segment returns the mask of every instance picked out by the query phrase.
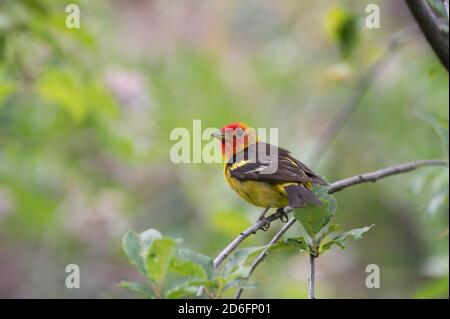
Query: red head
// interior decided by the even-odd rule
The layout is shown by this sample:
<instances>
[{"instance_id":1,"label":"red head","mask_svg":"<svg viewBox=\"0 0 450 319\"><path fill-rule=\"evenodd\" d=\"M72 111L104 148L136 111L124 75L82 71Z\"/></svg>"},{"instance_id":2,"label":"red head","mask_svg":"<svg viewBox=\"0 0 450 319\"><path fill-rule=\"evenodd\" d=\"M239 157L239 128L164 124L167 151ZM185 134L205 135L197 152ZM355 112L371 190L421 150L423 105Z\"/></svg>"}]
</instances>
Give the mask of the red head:
<instances>
[{"instance_id":1,"label":"red head","mask_svg":"<svg viewBox=\"0 0 450 319\"><path fill-rule=\"evenodd\" d=\"M254 129L250 128L249 126L244 123L240 122L235 122L227 125L221 128L219 132L213 134L213 136L221 141L222 151L222 156L226 159L247 147L249 145L257 141L257 137Z\"/></svg>"}]
</instances>

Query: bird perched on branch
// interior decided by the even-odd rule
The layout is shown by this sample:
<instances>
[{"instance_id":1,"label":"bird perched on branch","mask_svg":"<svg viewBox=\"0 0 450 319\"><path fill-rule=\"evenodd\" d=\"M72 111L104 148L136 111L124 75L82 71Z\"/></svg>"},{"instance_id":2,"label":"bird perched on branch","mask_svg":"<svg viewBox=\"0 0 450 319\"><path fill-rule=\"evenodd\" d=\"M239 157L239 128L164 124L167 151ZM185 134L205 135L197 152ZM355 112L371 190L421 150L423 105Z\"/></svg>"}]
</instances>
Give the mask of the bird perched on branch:
<instances>
[{"instance_id":1,"label":"bird perched on branch","mask_svg":"<svg viewBox=\"0 0 450 319\"><path fill-rule=\"evenodd\" d=\"M259 142L255 130L240 122L227 125L211 135L221 141L222 151L222 157L224 161L224 176L229 186L248 202L256 206L266 208L259 219L264 218L267 211L271 208L283 209L284 207L299 208L309 204L321 205L321 202L311 190L315 184L327 185L325 181L304 164L292 156L288 150L267 143Z\"/></svg>"}]
</instances>

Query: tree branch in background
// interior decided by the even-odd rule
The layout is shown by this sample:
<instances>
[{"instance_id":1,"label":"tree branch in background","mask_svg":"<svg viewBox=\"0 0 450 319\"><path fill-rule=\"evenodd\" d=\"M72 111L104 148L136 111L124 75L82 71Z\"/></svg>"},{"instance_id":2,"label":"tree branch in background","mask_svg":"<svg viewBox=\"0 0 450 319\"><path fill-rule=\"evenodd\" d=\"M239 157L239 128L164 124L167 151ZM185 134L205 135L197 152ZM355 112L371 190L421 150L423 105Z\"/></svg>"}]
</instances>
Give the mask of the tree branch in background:
<instances>
[{"instance_id":1,"label":"tree branch in background","mask_svg":"<svg viewBox=\"0 0 450 319\"><path fill-rule=\"evenodd\" d=\"M329 193L331 194L352 186L363 183L371 182L375 182L385 177L404 173L426 166L448 166L448 160L418 160L416 161L409 162L395 166L384 168L376 171L358 175L345 179L334 182L330 186ZM293 211L291 207L285 207L282 213L278 211L255 223L255 224L248 228L237 237L222 251L219 254L214 260L214 267L218 267L229 255L241 243L248 237L272 222L284 216L284 215Z\"/></svg>"},{"instance_id":2,"label":"tree branch in background","mask_svg":"<svg viewBox=\"0 0 450 319\"><path fill-rule=\"evenodd\" d=\"M426 0L405 0L412 14L419 25L428 42L431 46L445 68L449 71L449 34L442 29L438 17L436 17ZM447 6L448 8L448 1Z\"/></svg>"},{"instance_id":3,"label":"tree branch in background","mask_svg":"<svg viewBox=\"0 0 450 319\"><path fill-rule=\"evenodd\" d=\"M392 54L394 52L403 45L410 42L411 36L416 34L418 30L417 26L412 26L397 32L390 36L383 53L362 75L356 83L354 89L344 102L337 113L331 120L329 124L319 136L317 142L310 155L310 157L313 161L321 156L354 112L358 107L362 99L379 73L384 69Z\"/></svg>"}]
</instances>

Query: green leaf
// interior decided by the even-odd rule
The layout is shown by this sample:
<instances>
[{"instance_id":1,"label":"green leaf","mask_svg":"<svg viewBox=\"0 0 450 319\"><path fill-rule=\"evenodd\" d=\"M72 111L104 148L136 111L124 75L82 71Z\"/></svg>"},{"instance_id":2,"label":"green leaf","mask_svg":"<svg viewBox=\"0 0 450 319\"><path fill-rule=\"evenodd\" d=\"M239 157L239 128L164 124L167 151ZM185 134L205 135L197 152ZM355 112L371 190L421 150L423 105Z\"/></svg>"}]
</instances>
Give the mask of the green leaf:
<instances>
[{"instance_id":1,"label":"green leaf","mask_svg":"<svg viewBox=\"0 0 450 319\"><path fill-rule=\"evenodd\" d=\"M356 240L362 238L362 235L371 229L375 224L373 224L373 225L365 227L353 229L345 232L337 236L330 240L325 242L320 246L319 250L319 254L320 254L329 249L334 245L337 245L343 249L345 249L343 242L349 238L352 238Z\"/></svg>"},{"instance_id":2,"label":"green leaf","mask_svg":"<svg viewBox=\"0 0 450 319\"><path fill-rule=\"evenodd\" d=\"M330 225L329 225L327 229L324 233L324 237L332 233L337 231L338 229L339 231L340 225L338 224L332 224Z\"/></svg>"},{"instance_id":3,"label":"green leaf","mask_svg":"<svg viewBox=\"0 0 450 319\"><path fill-rule=\"evenodd\" d=\"M208 279L208 277L205 271L202 266L190 260L178 258L179 257L173 257L170 263L170 271L178 273L187 276L204 279Z\"/></svg>"},{"instance_id":4,"label":"green leaf","mask_svg":"<svg viewBox=\"0 0 450 319\"><path fill-rule=\"evenodd\" d=\"M142 254L143 249L142 248L140 237L139 235L129 230L123 237L122 242L123 249L129 260L137 269L141 273L147 277L146 265L145 267L145 261Z\"/></svg>"},{"instance_id":5,"label":"green leaf","mask_svg":"<svg viewBox=\"0 0 450 319\"><path fill-rule=\"evenodd\" d=\"M181 258L189 260L201 266L204 270L207 276L207 278L212 279L214 276L215 271L214 268L213 263L213 259L210 257L206 255L189 250L185 249L179 250L179 254Z\"/></svg>"},{"instance_id":6,"label":"green leaf","mask_svg":"<svg viewBox=\"0 0 450 319\"><path fill-rule=\"evenodd\" d=\"M267 248L267 244L263 246L251 247L242 248L235 250L230 256L227 261L222 270L222 275L225 279L225 282L228 282L237 278L247 278L251 269L251 265L255 259L263 250ZM283 242L279 242L275 244L270 246L269 251L276 250L276 249L283 248L287 246L287 244Z\"/></svg>"},{"instance_id":7,"label":"green leaf","mask_svg":"<svg viewBox=\"0 0 450 319\"><path fill-rule=\"evenodd\" d=\"M187 295L195 295L198 289L202 286L210 287L214 286L214 282L191 277L184 277L182 278L178 278L171 281L163 294L168 298L173 299L180 298Z\"/></svg>"},{"instance_id":8,"label":"green leaf","mask_svg":"<svg viewBox=\"0 0 450 319\"><path fill-rule=\"evenodd\" d=\"M313 191L316 195L321 201L323 205L307 205L306 207L294 210L294 217L302 224L309 236L314 237L330 220L334 215L337 208L337 204L335 198L330 193L328 195L329 187L325 186L314 187Z\"/></svg>"},{"instance_id":9,"label":"green leaf","mask_svg":"<svg viewBox=\"0 0 450 319\"><path fill-rule=\"evenodd\" d=\"M234 279L225 284L224 289L225 290L233 288L251 289L255 289L257 286L258 285L254 282L247 279L241 278L237 278L235 279Z\"/></svg>"},{"instance_id":10,"label":"green leaf","mask_svg":"<svg viewBox=\"0 0 450 319\"><path fill-rule=\"evenodd\" d=\"M250 247L238 249L233 252L230 256L227 263L223 266L223 275L230 278L227 279L240 277L247 278L249 273L252 260L267 246L259 246L257 247Z\"/></svg>"},{"instance_id":11,"label":"green leaf","mask_svg":"<svg viewBox=\"0 0 450 319\"><path fill-rule=\"evenodd\" d=\"M337 232L335 231L339 230L340 226L339 224L330 224L325 230L324 228L322 233L321 233L317 242L321 242L322 241L328 236L332 233Z\"/></svg>"},{"instance_id":12,"label":"green leaf","mask_svg":"<svg viewBox=\"0 0 450 319\"><path fill-rule=\"evenodd\" d=\"M175 246L177 242L175 239L168 237L162 237L153 240L147 254L146 259L146 263L147 273L148 277L155 281L156 283L161 284L163 281L169 268L172 257L175 251Z\"/></svg>"},{"instance_id":13,"label":"green leaf","mask_svg":"<svg viewBox=\"0 0 450 319\"><path fill-rule=\"evenodd\" d=\"M155 295L152 289L142 284L130 281L121 281L119 285L118 284L119 287L128 289L133 292L137 293L149 299L154 299Z\"/></svg>"},{"instance_id":14,"label":"green leaf","mask_svg":"<svg viewBox=\"0 0 450 319\"><path fill-rule=\"evenodd\" d=\"M298 237L294 238L289 238L284 241L289 245L289 246L297 248L304 251L309 251L309 246L304 237Z\"/></svg>"},{"instance_id":15,"label":"green leaf","mask_svg":"<svg viewBox=\"0 0 450 319\"><path fill-rule=\"evenodd\" d=\"M275 243L271 245L270 244L269 251L277 250L277 249L289 247L289 245L284 241L279 241Z\"/></svg>"}]
</instances>

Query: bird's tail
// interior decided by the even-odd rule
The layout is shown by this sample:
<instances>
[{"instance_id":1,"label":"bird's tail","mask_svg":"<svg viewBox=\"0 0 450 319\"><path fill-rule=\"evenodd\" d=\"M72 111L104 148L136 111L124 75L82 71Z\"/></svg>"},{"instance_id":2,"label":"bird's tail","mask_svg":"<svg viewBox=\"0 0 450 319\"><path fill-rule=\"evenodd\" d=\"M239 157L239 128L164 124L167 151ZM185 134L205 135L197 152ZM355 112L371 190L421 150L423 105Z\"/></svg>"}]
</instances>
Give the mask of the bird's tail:
<instances>
[{"instance_id":1,"label":"bird's tail","mask_svg":"<svg viewBox=\"0 0 450 319\"><path fill-rule=\"evenodd\" d=\"M294 208L299 208L303 207L308 204L322 205L322 203L316 195L309 189L305 186L301 184L296 184L294 185L289 185L284 187L284 188L288 195L288 203L289 207Z\"/></svg>"}]
</instances>

